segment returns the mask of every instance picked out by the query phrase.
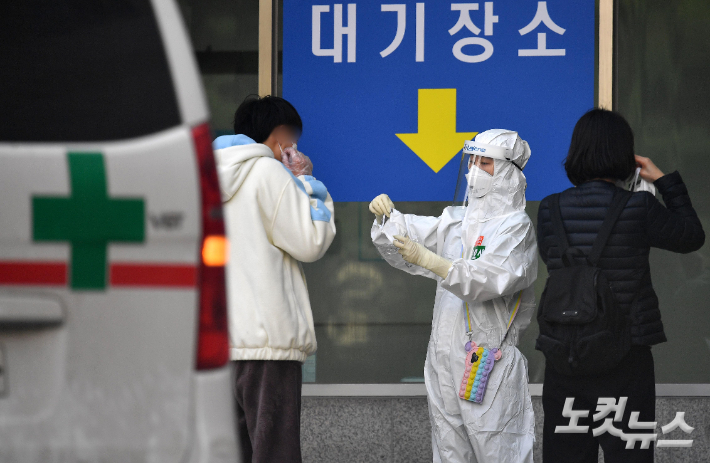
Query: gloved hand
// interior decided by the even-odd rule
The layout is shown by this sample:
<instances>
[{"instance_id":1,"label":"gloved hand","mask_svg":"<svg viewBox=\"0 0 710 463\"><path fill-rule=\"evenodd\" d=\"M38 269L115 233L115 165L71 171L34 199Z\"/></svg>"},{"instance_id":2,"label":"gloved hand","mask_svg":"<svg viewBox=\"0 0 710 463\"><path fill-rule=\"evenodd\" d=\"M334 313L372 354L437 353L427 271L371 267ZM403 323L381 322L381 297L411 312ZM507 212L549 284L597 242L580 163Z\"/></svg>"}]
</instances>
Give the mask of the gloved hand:
<instances>
[{"instance_id":1,"label":"gloved hand","mask_svg":"<svg viewBox=\"0 0 710 463\"><path fill-rule=\"evenodd\" d=\"M294 146L286 148L282 150L282 163L297 177L301 175L312 175L313 167L311 160L304 154L297 150L295 143Z\"/></svg>"},{"instance_id":2,"label":"gloved hand","mask_svg":"<svg viewBox=\"0 0 710 463\"><path fill-rule=\"evenodd\" d=\"M369 210L376 215L376 219L378 224L382 224L383 215L384 216L390 217L390 213L394 208L394 204L386 194L381 194L372 200L369 206Z\"/></svg>"},{"instance_id":3,"label":"gloved hand","mask_svg":"<svg viewBox=\"0 0 710 463\"><path fill-rule=\"evenodd\" d=\"M429 270L444 279L447 277L449 271L452 266L452 262L432 252L422 245L413 241L409 237L398 235L394 235L395 240L393 243L398 249L398 251L407 262L414 264Z\"/></svg>"}]
</instances>

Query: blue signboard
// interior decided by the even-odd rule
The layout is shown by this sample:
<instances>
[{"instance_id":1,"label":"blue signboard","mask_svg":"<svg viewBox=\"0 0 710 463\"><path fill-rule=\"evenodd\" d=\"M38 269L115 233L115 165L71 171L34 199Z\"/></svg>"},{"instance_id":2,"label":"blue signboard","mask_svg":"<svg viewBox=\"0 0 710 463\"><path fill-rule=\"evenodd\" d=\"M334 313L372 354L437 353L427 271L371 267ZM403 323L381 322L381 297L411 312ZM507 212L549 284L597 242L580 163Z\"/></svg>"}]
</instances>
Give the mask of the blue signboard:
<instances>
[{"instance_id":1,"label":"blue signboard","mask_svg":"<svg viewBox=\"0 0 710 463\"><path fill-rule=\"evenodd\" d=\"M515 129L531 145L532 157L525 171L528 181L527 200L537 200L570 186L562 166L576 120L594 104L595 36L595 0L498 0L490 2L458 3L438 1L359 1L352 3L329 3L322 1L284 0L283 96L295 105L304 120L304 132L298 147L313 159L315 176L326 184L335 201L369 201L380 193L388 193L394 201L452 201L463 142L479 132L493 128Z\"/></svg>"}]
</instances>

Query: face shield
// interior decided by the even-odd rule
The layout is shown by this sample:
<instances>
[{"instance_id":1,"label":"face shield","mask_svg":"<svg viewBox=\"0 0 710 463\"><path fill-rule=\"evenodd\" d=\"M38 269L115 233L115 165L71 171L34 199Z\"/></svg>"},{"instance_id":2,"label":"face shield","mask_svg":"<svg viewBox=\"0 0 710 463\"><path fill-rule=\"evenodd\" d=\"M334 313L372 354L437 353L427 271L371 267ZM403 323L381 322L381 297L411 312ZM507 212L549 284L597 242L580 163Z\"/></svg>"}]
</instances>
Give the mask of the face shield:
<instances>
[{"instance_id":1,"label":"face shield","mask_svg":"<svg viewBox=\"0 0 710 463\"><path fill-rule=\"evenodd\" d=\"M454 206L466 206L470 198L483 198L491 190L496 172L496 160L511 162L512 150L507 148L473 141L466 141L462 153L454 199Z\"/></svg>"}]
</instances>

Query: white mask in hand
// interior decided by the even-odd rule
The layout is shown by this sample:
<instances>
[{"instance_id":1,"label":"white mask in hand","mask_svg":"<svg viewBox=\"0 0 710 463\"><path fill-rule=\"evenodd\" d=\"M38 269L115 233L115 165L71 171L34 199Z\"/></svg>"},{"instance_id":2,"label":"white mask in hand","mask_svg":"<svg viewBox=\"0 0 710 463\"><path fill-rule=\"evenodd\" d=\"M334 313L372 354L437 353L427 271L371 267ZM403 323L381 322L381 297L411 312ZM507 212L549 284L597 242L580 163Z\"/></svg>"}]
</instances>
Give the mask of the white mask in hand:
<instances>
[{"instance_id":1,"label":"white mask in hand","mask_svg":"<svg viewBox=\"0 0 710 463\"><path fill-rule=\"evenodd\" d=\"M312 175L313 165L309 158L299 151L297 149L297 144L293 142L292 147L282 148L279 142L279 147L281 150L282 163L292 172L294 176L307 175Z\"/></svg>"},{"instance_id":2,"label":"white mask in hand","mask_svg":"<svg viewBox=\"0 0 710 463\"><path fill-rule=\"evenodd\" d=\"M625 181L617 181L616 184L620 188L634 192L646 191L650 193L655 196L656 192L656 189L654 185L640 177L640 172L641 168L637 167L634 174Z\"/></svg>"}]
</instances>

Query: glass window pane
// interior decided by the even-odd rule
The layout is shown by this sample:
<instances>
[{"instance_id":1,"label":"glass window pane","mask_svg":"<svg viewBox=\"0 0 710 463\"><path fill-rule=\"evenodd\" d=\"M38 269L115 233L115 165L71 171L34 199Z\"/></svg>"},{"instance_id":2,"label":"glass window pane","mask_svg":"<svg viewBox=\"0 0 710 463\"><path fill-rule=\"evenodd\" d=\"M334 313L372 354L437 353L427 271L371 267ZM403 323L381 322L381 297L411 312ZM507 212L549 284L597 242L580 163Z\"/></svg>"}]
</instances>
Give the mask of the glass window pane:
<instances>
[{"instance_id":1,"label":"glass window pane","mask_svg":"<svg viewBox=\"0 0 710 463\"><path fill-rule=\"evenodd\" d=\"M32 2L4 2L0 10L0 109L0 141L87 141L123 139L145 135L180 124L180 117L166 56L151 5L148 0L107 0L100 2L44 2L40 8Z\"/></svg>"},{"instance_id":2,"label":"glass window pane","mask_svg":"<svg viewBox=\"0 0 710 463\"><path fill-rule=\"evenodd\" d=\"M312 264L303 264L307 277L318 343L316 358L310 360L311 367L315 366L315 374L304 374L304 380L322 383L384 383L423 382L424 363L431 328L436 282L427 278L409 275L392 267L383 260L371 241L370 232L374 217L368 208L368 203L335 203L335 214L338 233L330 249L322 259ZM544 358L540 352L533 350L538 330L534 321L521 338L520 347L528 359L531 382L542 382L544 368ZM420 215L439 216L449 202L397 202L397 209L403 212ZM545 265L541 263L540 274L536 289L540 297L546 277ZM527 212L536 221L538 202L529 202Z\"/></svg>"},{"instance_id":3,"label":"glass window pane","mask_svg":"<svg viewBox=\"0 0 710 463\"><path fill-rule=\"evenodd\" d=\"M216 135L232 134L234 112L241 102L249 95L258 93L258 12L259 0L179 0L179 4L189 30L206 91L211 118L211 126Z\"/></svg>"},{"instance_id":4,"label":"glass window pane","mask_svg":"<svg viewBox=\"0 0 710 463\"><path fill-rule=\"evenodd\" d=\"M710 184L707 177L710 167L708 148L710 144L710 87L707 82L710 71L710 35L706 32L710 19L710 3L705 0L686 0L667 2L660 0L619 0L618 5L618 27L615 90L617 108L628 120L634 131L637 154L650 157L666 173L679 170L688 188L690 196L707 233L710 229ZM710 297L710 247L707 243L699 252L683 255L655 249L650 253L653 283L660 300L662 316L668 342L653 348L657 383L710 383L710 319L706 305Z\"/></svg>"},{"instance_id":5,"label":"glass window pane","mask_svg":"<svg viewBox=\"0 0 710 463\"><path fill-rule=\"evenodd\" d=\"M392 268L380 258L369 237L372 218L365 203L336 203L337 238L326 256L316 263L303 265L308 279L319 347L317 355L307 361L303 380L324 383L393 383L422 381L423 367L430 330L435 287L435 281L408 275ZM681 170L701 220L707 229L710 217L710 184L704 177L710 166L706 151L710 141L710 90L705 81L710 68L710 38L705 31L710 20L710 4L703 0L685 0L679 2L620 0L617 4L615 75L616 108L626 116L635 131L637 153L649 156L666 172ZM654 349L657 383L705 383L710 381L710 318L705 313L703 302L710 297L710 249L707 245L697 252L685 256L653 249L651 259L654 286L659 296L668 342ZM543 380L544 356L533 348L538 330L535 317L521 338L519 348L528 359L530 382L539 384ZM448 203L397 203L402 212L437 216ZM540 261L536 292L539 301L547 275L545 265ZM528 202L527 213L536 223L538 202Z\"/></svg>"}]
</instances>

